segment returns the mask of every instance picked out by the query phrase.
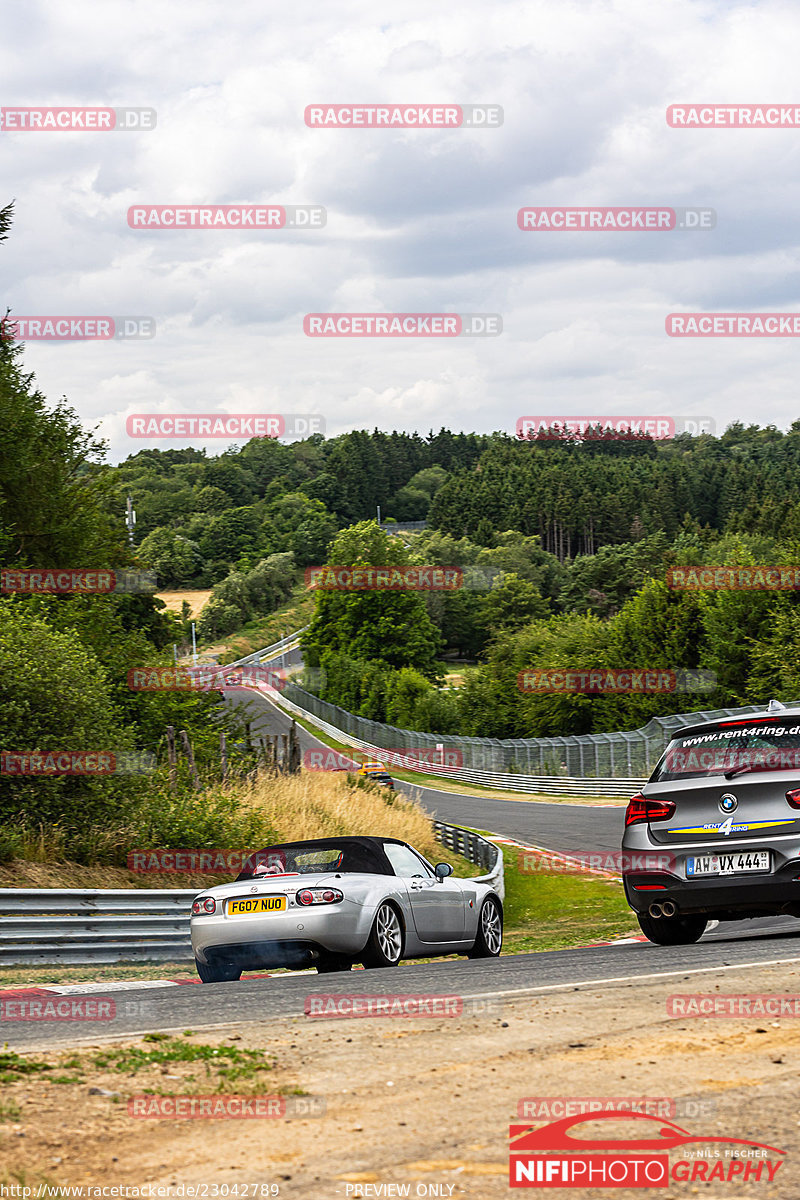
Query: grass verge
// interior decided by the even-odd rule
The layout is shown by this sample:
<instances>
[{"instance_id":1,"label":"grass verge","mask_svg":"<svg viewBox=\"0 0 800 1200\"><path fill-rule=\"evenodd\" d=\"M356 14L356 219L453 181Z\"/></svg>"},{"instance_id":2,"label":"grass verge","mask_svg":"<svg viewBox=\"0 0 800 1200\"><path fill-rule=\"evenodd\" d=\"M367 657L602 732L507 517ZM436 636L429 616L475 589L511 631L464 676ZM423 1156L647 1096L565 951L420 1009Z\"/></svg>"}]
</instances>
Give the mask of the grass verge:
<instances>
[{"instance_id":1,"label":"grass verge","mask_svg":"<svg viewBox=\"0 0 800 1200\"><path fill-rule=\"evenodd\" d=\"M518 864L519 852L512 847L503 847L506 889L505 912L505 953L524 953L581 946L592 942L616 939L642 933L625 899L621 881L601 879L595 876L538 871L534 873L521 872Z\"/></svg>"}]
</instances>

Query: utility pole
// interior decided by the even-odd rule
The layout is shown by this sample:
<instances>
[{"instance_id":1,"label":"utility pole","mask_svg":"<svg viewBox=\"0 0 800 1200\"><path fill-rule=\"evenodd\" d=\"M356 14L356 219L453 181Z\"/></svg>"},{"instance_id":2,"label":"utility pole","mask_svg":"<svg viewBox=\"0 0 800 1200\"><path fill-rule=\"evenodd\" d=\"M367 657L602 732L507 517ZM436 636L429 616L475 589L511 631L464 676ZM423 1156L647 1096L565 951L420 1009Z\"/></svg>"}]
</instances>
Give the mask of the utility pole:
<instances>
[{"instance_id":1,"label":"utility pole","mask_svg":"<svg viewBox=\"0 0 800 1200\"><path fill-rule=\"evenodd\" d=\"M379 527L381 523L381 510L380 505L377 505L377 520Z\"/></svg>"},{"instance_id":2,"label":"utility pole","mask_svg":"<svg viewBox=\"0 0 800 1200\"><path fill-rule=\"evenodd\" d=\"M196 630L195 623L193 620L191 624L192 636L192 643L193 663L196 667L197 663L196 638Z\"/></svg>"},{"instance_id":3,"label":"utility pole","mask_svg":"<svg viewBox=\"0 0 800 1200\"><path fill-rule=\"evenodd\" d=\"M126 517L125 521L127 528L129 541L132 546L134 539L134 527L136 523L136 516L135 511L132 506L132 498L130 494L127 496L126 513Z\"/></svg>"}]
</instances>

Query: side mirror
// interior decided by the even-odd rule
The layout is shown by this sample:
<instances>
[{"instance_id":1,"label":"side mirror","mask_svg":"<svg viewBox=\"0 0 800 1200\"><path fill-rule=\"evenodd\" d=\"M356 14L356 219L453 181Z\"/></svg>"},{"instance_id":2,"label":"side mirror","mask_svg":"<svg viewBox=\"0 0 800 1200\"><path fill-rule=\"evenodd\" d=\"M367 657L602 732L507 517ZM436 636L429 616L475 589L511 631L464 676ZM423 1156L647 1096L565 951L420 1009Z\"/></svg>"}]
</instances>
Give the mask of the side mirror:
<instances>
[{"instance_id":1,"label":"side mirror","mask_svg":"<svg viewBox=\"0 0 800 1200\"><path fill-rule=\"evenodd\" d=\"M444 878L445 878L453 873L453 867L449 864L441 862L435 865L435 874L439 882L442 882Z\"/></svg>"}]
</instances>

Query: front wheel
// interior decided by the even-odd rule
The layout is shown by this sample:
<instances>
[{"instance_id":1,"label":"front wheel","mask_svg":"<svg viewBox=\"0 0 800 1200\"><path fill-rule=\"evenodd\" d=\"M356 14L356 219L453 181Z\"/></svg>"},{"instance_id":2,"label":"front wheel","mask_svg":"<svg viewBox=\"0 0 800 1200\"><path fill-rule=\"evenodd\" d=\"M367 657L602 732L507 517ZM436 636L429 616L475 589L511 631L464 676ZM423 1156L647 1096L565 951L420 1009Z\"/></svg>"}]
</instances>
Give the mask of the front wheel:
<instances>
[{"instance_id":1,"label":"front wheel","mask_svg":"<svg viewBox=\"0 0 800 1200\"><path fill-rule=\"evenodd\" d=\"M503 936L503 920L499 902L492 896L488 896L485 900L481 909L478 925L478 930L474 946L468 953L469 958L499 957L502 946Z\"/></svg>"},{"instance_id":2,"label":"front wheel","mask_svg":"<svg viewBox=\"0 0 800 1200\"><path fill-rule=\"evenodd\" d=\"M196 958L196 966L198 974L202 983L214 983L236 981L240 979L243 968L225 964L203 964Z\"/></svg>"},{"instance_id":3,"label":"front wheel","mask_svg":"<svg viewBox=\"0 0 800 1200\"><path fill-rule=\"evenodd\" d=\"M646 914L637 914L638 924L649 941L659 945L674 945L691 944L697 942L707 928L708 918L698 915L653 918Z\"/></svg>"},{"instance_id":4,"label":"front wheel","mask_svg":"<svg viewBox=\"0 0 800 1200\"><path fill-rule=\"evenodd\" d=\"M403 931L397 910L390 903L384 902L378 909L362 959L363 965L367 968L395 967L401 959L403 948Z\"/></svg>"}]
</instances>

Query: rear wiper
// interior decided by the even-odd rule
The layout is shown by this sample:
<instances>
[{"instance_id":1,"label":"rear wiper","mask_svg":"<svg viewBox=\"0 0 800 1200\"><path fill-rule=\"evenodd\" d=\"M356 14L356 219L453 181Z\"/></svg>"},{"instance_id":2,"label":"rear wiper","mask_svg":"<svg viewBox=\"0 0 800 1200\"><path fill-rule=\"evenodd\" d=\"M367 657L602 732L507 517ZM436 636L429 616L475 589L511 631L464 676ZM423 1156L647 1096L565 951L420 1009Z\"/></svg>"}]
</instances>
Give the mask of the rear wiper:
<instances>
[{"instance_id":1,"label":"rear wiper","mask_svg":"<svg viewBox=\"0 0 800 1200\"><path fill-rule=\"evenodd\" d=\"M744 764L733 768L730 770L724 773L724 777L729 780L739 774L760 769L754 764Z\"/></svg>"}]
</instances>

